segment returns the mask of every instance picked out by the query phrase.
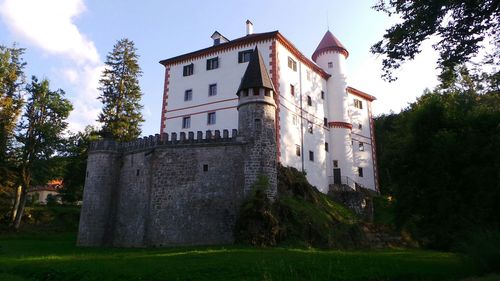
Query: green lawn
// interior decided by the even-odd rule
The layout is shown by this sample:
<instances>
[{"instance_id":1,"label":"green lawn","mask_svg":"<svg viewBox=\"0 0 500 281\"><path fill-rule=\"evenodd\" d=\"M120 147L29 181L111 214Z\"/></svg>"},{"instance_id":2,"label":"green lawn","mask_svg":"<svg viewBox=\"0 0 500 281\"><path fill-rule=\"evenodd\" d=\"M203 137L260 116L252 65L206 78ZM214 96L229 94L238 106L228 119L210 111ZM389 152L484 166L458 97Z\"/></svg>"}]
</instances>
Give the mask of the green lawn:
<instances>
[{"instance_id":1,"label":"green lawn","mask_svg":"<svg viewBox=\"0 0 500 281\"><path fill-rule=\"evenodd\" d=\"M59 236L33 238L33 236L0 237L0 281L17 280L153 280L406 280L459 280L477 273L469 260L451 253L415 250L345 251L335 251L300 249L270 248L254 248L243 246L225 246L148 249L84 248L76 248L74 235L57 235Z\"/></svg>"}]
</instances>

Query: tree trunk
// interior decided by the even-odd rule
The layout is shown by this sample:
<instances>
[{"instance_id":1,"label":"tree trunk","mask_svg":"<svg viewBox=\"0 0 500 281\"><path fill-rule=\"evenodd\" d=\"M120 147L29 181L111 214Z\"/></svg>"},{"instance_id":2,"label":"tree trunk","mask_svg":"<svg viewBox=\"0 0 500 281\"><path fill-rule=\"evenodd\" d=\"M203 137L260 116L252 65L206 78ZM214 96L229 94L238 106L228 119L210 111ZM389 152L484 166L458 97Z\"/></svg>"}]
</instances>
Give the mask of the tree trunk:
<instances>
[{"instance_id":1,"label":"tree trunk","mask_svg":"<svg viewBox=\"0 0 500 281\"><path fill-rule=\"evenodd\" d=\"M10 221L13 222L15 221L16 216L19 205L21 193L21 187L20 185L16 187L14 202L11 212L11 216Z\"/></svg>"},{"instance_id":2,"label":"tree trunk","mask_svg":"<svg viewBox=\"0 0 500 281\"><path fill-rule=\"evenodd\" d=\"M13 228L16 230L18 230L20 226L25 207L27 196L28 191L28 187L23 184L21 187L21 193L18 206L16 213L15 220L14 218Z\"/></svg>"}]
</instances>

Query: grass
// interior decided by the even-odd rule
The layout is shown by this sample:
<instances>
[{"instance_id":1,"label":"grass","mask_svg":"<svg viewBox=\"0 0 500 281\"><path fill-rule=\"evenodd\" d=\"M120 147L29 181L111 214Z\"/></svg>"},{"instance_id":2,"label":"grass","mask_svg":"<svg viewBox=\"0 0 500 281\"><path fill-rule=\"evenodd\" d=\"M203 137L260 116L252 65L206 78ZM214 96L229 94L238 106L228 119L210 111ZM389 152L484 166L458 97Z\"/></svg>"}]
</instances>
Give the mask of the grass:
<instances>
[{"instance_id":1,"label":"grass","mask_svg":"<svg viewBox=\"0 0 500 281\"><path fill-rule=\"evenodd\" d=\"M406 280L458 280L477 274L477 270L469 260L459 255L450 253L415 250L341 251L287 248L255 248L244 246L225 246L148 249L92 248L76 248L74 234L33 237L29 235L21 236L0 236L0 281L53 280L87 280L218 280Z\"/></svg>"}]
</instances>

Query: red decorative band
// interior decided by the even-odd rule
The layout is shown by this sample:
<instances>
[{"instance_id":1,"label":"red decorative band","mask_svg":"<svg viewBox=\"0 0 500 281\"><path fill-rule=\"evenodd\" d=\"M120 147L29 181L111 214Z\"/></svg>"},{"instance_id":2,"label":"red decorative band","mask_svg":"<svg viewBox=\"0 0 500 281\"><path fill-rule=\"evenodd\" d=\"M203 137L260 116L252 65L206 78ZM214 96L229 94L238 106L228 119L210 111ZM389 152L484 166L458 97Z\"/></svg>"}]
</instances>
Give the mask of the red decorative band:
<instances>
[{"instance_id":1,"label":"red decorative band","mask_svg":"<svg viewBox=\"0 0 500 281\"><path fill-rule=\"evenodd\" d=\"M351 123L343 122L328 122L329 127L332 128L339 128L352 129L352 125Z\"/></svg>"}]
</instances>

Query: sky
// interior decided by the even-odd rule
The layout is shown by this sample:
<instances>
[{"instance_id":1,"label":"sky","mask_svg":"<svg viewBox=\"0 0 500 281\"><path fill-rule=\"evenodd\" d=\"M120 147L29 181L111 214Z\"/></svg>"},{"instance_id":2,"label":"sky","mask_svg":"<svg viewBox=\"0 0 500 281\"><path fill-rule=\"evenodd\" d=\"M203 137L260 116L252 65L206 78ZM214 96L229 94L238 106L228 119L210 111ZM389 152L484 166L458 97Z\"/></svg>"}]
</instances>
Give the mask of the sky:
<instances>
[{"instance_id":1,"label":"sky","mask_svg":"<svg viewBox=\"0 0 500 281\"><path fill-rule=\"evenodd\" d=\"M35 76L49 79L52 89L63 89L75 107L69 118L69 129L74 132L84 129L86 125L97 125L96 120L102 105L98 99L98 81L103 70L105 58L119 39L126 38L134 41L140 57L139 62L143 72L140 83L143 94L143 113L145 121L142 127L143 135L158 134L160 127L160 117L164 78L164 67L157 62L161 60L207 47L212 45L211 35L216 30L231 40L245 35L245 20L253 21L255 33L278 30L309 58L328 29L340 40L349 52L347 64L348 85L378 97L372 107L375 115L399 111L420 96L426 88L432 88L437 85L436 54L429 41L423 44L422 51L414 60L403 65L396 73L399 79L389 84L381 79L381 57L371 54L369 49L397 19L371 9L377 0L342 1L338 0L279 0L227 1L217 0L207 1L195 0L173 1L149 0L0 0L0 45L11 46L15 42L26 50L24 58L27 63L25 72L28 77Z\"/></svg>"}]
</instances>

